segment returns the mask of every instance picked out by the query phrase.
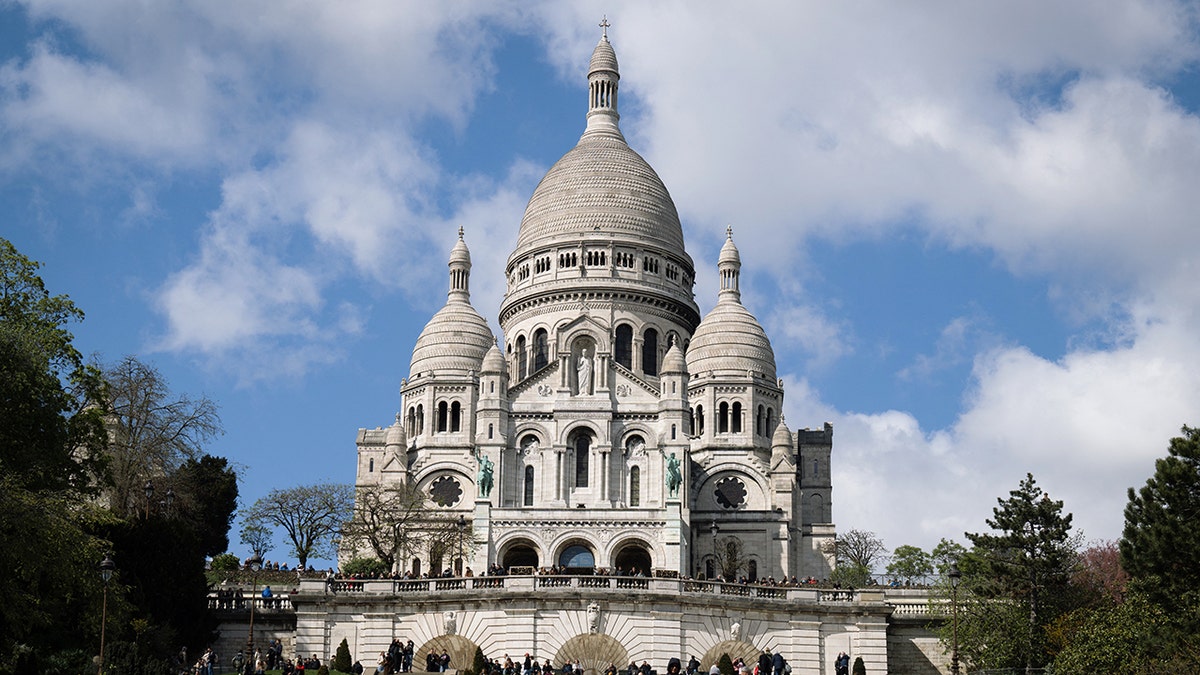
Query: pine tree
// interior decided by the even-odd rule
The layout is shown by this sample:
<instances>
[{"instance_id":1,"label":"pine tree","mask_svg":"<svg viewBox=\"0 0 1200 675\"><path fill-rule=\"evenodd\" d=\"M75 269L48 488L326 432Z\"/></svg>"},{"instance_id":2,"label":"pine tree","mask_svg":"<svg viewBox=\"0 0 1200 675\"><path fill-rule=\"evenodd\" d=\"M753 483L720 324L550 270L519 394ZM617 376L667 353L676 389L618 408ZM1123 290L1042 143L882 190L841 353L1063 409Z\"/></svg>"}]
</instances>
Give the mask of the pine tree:
<instances>
[{"instance_id":1,"label":"pine tree","mask_svg":"<svg viewBox=\"0 0 1200 675\"><path fill-rule=\"evenodd\" d=\"M350 673L352 666L352 659L349 651L347 639L343 638L336 651L332 666L333 669L345 673Z\"/></svg>"},{"instance_id":2,"label":"pine tree","mask_svg":"<svg viewBox=\"0 0 1200 675\"><path fill-rule=\"evenodd\" d=\"M965 533L975 548L968 557L964 575L971 574L970 590L988 602L991 610L999 608L1021 609L1007 616L1009 621L1020 619L1020 627L1010 644L1000 644L993 632L990 644L983 646L983 650L990 650L995 658L981 658L982 664L991 667L1042 667L1050 660L1045 639L1045 627L1066 611L1072 608L1071 575L1077 560L1078 538L1071 534L1072 514L1062 512L1063 502L1053 500L1037 486L1031 473L1007 499L998 499L999 506L993 509L993 518L985 521L994 533Z\"/></svg>"}]
</instances>

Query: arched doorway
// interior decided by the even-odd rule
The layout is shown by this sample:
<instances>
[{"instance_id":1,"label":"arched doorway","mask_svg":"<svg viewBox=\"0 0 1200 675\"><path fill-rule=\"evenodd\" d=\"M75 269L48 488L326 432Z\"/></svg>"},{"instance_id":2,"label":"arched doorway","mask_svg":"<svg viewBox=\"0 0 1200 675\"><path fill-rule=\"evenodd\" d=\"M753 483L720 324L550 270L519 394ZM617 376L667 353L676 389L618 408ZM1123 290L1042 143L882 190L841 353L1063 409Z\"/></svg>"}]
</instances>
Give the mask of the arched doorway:
<instances>
[{"instance_id":1,"label":"arched doorway","mask_svg":"<svg viewBox=\"0 0 1200 675\"><path fill-rule=\"evenodd\" d=\"M514 567L528 567L537 568L539 564L539 556L537 550L532 544L525 542L519 542L509 547L504 553L502 557L502 566L506 569Z\"/></svg>"},{"instance_id":2,"label":"arched doorway","mask_svg":"<svg viewBox=\"0 0 1200 675\"><path fill-rule=\"evenodd\" d=\"M584 675L601 675L610 663L622 669L628 662L629 656L627 651L614 637L601 633L590 633L575 636L564 642L553 658L556 673L567 662L579 661L584 670Z\"/></svg>"},{"instance_id":3,"label":"arched doorway","mask_svg":"<svg viewBox=\"0 0 1200 675\"><path fill-rule=\"evenodd\" d=\"M648 550L642 543L630 543L623 546L618 550L613 559L613 566L628 574L639 572L646 576L651 576L652 559Z\"/></svg>"},{"instance_id":4,"label":"arched doorway","mask_svg":"<svg viewBox=\"0 0 1200 675\"><path fill-rule=\"evenodd\" d=\"M568 574L592 574L595 567L595 557L590 548L580 543L574 543L564 548L558 558L558 567L565 568Z\"/></svg>"}]
</instances>

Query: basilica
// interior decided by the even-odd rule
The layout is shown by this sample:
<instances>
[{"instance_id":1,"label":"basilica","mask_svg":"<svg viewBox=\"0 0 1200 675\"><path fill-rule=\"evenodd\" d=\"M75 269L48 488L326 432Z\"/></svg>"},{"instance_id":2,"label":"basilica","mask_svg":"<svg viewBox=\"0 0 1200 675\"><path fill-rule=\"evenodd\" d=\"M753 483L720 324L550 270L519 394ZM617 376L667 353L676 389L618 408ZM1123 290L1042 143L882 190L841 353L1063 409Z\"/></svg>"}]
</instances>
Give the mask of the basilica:
<instances>
[{"instance_id":1,"label":"basilica","mask_svg":"<svg viewBox=\"0 0 1200 675\"><path fill-rule=\"evenodd\" d=\"M579 141L551 167L530 197L506 266L507 289L498 314L500 340L470 301L471 258L463 231L450 253L447 302L426 324L413 349L408 377L401 382L401 410L392 426L358 431L356 484L360 490L401 483L416 486L439 515L469 523L473 545L465 552L408 551L396 567L415 575L501 568L559 568L580 573L615 571L636 575L711 578L729 570L728 550L734 546L737 575L750 579L828 578L832 562L827 552L834 533L830 472L832 427L791 432L782 417L784 393L769 337L741 299L738 282L742 263L731 229L715 263L719 276L715 307L702 318L695 296L695 263L687 251L679 215L667 188L649 164L627 144L619 125L619 67L606 28L588 64L585 126Z\"/></svg>"}]
</instances>

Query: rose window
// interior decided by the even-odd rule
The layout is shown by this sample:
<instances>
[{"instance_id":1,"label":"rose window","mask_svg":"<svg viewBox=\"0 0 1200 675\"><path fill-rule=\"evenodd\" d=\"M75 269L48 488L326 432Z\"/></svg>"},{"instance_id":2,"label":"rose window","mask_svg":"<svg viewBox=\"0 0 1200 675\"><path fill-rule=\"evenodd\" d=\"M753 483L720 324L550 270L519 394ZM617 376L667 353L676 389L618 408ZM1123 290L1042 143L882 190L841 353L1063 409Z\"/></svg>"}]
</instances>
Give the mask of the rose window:
<instances>
[{"instance_id":1,"label":"rose window","mask_svg":"<svg viewBox=\"0 0 1200 675\"><path fill-rule=\"evenodd\" d=\"M463 493L463 491L457 479L450 476L443 476L434 480L430 486L430 497L438 506L447 507L454 505L459 501Z\"/></svg>"},{"instance_id":2,"label":"rose window","mask_svg":"<svg viewBox=\"0 0 1200 675\"><path fill-rule=\"evenodd\" d=\"M735 477L727 477L717 483L715 491L715 498L718 504L727 509L733 509L744 505L747 493L745 486L741 480Z\"/></svg>"}]
</instances>

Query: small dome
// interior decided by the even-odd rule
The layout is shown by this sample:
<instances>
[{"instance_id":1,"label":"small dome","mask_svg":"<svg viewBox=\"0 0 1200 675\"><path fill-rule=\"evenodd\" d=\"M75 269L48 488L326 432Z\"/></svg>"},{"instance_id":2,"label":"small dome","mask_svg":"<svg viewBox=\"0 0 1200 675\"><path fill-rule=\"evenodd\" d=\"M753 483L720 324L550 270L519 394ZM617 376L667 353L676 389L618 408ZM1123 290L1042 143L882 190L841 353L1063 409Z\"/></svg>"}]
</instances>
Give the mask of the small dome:
<instances>
[{"instance_id":1,"label":"small dome","mask_svg":"<svg viewBox=\"0 0 1200 675\"><path fill-rule=\"evenodd\" d=\"M471 261L469 251L464 241L464 230L460 225L459 232L459 236L458 240L452 249L450 254L449 261L450 265L457 263L461 263L469 265Z\"/></svg>"},{"instance_id":2,"label":"small dome","mask_svg":"<svg viewBox=\"0 0 1200 675\"><path fill-rule=\"evenodd\" d=\"M399 415L397 414L395 423L387 429L385 437L385 446L391 446L404 447L406 444L406 434Z\"/></svg>"},{"instance_id":3,"label":"small dome","mask_svg":"<svg viewBox=\"0 0 1200 675\"><path fill-rule=\"evenodd\" d=\"M712 311L703 319L692 337L687 354L687 371L694 376L720 374L746 376L747 370L760 374L774 384L776 377L776 366L772 347L764 330L754 317L741 303L734 299L722 299Z\"/></svg>"},{"instance_id":4,"label":"small dome","mask_svg":"<svg viewBox=\"0 0 1200 675\"><path fill-rule=\"evenodd\" d=\"M499 373L503 373L505 369L505 362L503 354L497 344L493 343L483 359L481 372L490 374Z\"/></svg>"},{"instance_id":5,"label":"small dome","mask_svg":"<svg viewBox=\"0 0 1200 675\"><path fill-rule=\"evenodd\" d=\"M434 371L440 374L449 371L461 374L481 370L482 361L489 348L495 346L495 338L486 321L468 302L451 300L429 320L417 340L410 365L410 381L423 373Z\"/></svg>"},{"instance_id":6,"label":"small dome","mask_svg":"<svg viewBox=\"0 0 1200 675\"><path fill-rule=\"evenodd\" d=\"M686 374L687 370L687 364L683 353L677 343L672 343L664 357L661 370L662 374Z\"/></svg>"},{"instance_id":7,"label":"small dome","mask_svg":"<svg viewBox=\"0 0 1200 675\"><path fill-rule=\"evenodd\" d=\"M615 51L608 40L606 35L600 39L594 50L589 65L589 76L597 72L606 71L619 74L618 64Z\"/></svg>"},{"instance_id":8,"label":"small dome","mask_svg":"<svg viewBox=\"0 0 1200 675\"><path fill-rule=\"evenodd\" d=\"M785 423L781 414L772 438L772 447L792 447L792 435Z\"/></svg>"},{"instance_id":9,"label":"small dome","mask_svg":"<svg viewBox=\"0 0 1200 675\"><path fill-rule=\"evenodd\" d=\"M719 266L726 264L735 264L740 266L740 255L738 250L732 239L732 227L727 228L727 238L720 251L718 261Z\"/></svg>"}]
</instances>

